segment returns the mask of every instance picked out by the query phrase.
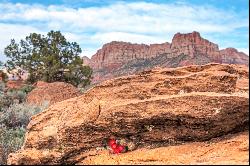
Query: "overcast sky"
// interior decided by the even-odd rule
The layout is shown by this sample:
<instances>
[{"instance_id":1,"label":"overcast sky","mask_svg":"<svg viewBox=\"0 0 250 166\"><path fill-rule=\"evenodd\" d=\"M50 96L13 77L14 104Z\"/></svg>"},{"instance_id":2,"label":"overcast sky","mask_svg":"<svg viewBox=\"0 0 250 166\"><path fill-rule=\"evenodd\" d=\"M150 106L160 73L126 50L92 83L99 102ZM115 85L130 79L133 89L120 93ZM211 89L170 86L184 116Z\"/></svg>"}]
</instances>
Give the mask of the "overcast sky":
<instances>
[{"instance_id":1,"label":"overcast sky","mask_svg":"<svg viewBox=\"0 0 250 166\"><path fill-rule=\"evenodd\" d=\"M51 30L60 30L70 42L77 41L83 50L82 55L90 57L105 43L113 41L125 41L135 43L146 43L144 44L156 43L171 42L173 35L178 32L187 33L194 31L200 32L201 36L219 45L220 50L227 47L233 47L248 54L249 50L249 0L209 0L205 1L195 0L179 0L175 1L165 0L128 0L124 1L110 0L45 0L0 0L0 60L6 60L2 50L10 43L10 39L14 38L18 41L33 32L44 34Z\"/></svg>"}]
</instances>

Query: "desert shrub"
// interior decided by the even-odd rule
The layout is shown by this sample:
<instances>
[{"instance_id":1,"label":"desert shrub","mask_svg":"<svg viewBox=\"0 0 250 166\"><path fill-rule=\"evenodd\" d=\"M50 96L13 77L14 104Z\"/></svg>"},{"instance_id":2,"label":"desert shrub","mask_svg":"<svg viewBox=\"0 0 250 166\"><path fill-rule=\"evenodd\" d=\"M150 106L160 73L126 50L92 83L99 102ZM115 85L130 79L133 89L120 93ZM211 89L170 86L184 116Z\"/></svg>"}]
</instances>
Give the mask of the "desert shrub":
<instances>
[{"instance_id":1,"label":"desert shrub","mask_svg":"<svg viewBox=\"0 0 250 166\"><path fill-rule=\"evenodd\" d=\"M4 97L6 90L6 86L4 82L0 81L0 100L3 96Z\"/></svg>"},{"instance_id":2,"label":"desert shrub","mask_svg":"<svg viewBox=\"0 0 250 166\"><path fill-rule=\"evenodd\" d=\"M5 164L6 164L7 160L9 154L16 151L20 149L22 145L24 140L25 132L27 126L30 120L31 116L32 116L40 112L48 107L48 102L44 102L41 106L37 106L28 104L26 103L14 104L12 105L8 108L1 112L0 113L0 165Z\"/></svg>"},{"instance_id":3,"label":"desert shrub","mask_svg":"<svg viewBox=\"0 0 250 166\"><path fill-rule=\"evenodd\" d=\"M11 129L3 125L0 125L0 165L6 164L7 160L9 154L16 151L21 148L22 144L23 144L25 132L25 128L21 127Z\"/></svg>"},{"instance_id":4,"label":"desert shrub","mask_svg":"<svg viewBox=\"0 0 250 166\"><path fill-rule=\"evenodd\" d=\"M1 81L0 82L0 93L4 92L5 87L5 83Z\"/></svg>"},{"instance_id":5,"label":"desert shrub","mask_svg":"<svg viewBox=\"0 0 250 166\"><path fill-rule=\"evenodd\" d=\"M6 109L12 104L13 104L13 100L12 100L11 96L5 95L1 95L0 98L0 112L1 112Z\"/></svg>"},{"instance_id":6,"label":"desert shrub","mask_svg":"<svg viewBox=\"0 0 250 166\"><path fill-rule=\"evenodd\" d=\"M9 95L12 99L14 103L15 102L20 103L25 102L27 94L24 92L20 90L11 90L13 91L8 91L7 94L8 97Z\"/></svg>"},{"instance_id":7,"label":"desert shrub","mask_svg":"<svg viewBox=\"0 0 250 166\"><path fill-rule=\"evenodd\" d=\"M7 93L2 92L0 96L0 111L2 111L6 109L11 106L11 105L25 102L26 100L27 93L22 90L11 90L7 91Z\"/></svg>"},{"instance_id":8,"label":"desert shrub","mask_svg":"<svg viewBox=\"0 0 250 166\"><path fill-rule=\"evenodd\" d=\"M28 124L30 120L31 116L32 116L40 112L45 109L48 105L47 103L43 104L42 106L38 106L32 105L25 103L21 103L19 104L15 104L11 105L8 109L4 110L0 116L0 124L3 124L8 127L26 127Z\"/></svg>"},{"instance_id":9,"label":"desert shrub","mask_svg":"<svg viewBox=\"0 0 250 166\"><path fill-rule=\"evenodd\" d=\"M27 94L33 90L34 88L34 86L30 85L26 85L24 86L19 90Z\"/></svg>"}]
</instances>

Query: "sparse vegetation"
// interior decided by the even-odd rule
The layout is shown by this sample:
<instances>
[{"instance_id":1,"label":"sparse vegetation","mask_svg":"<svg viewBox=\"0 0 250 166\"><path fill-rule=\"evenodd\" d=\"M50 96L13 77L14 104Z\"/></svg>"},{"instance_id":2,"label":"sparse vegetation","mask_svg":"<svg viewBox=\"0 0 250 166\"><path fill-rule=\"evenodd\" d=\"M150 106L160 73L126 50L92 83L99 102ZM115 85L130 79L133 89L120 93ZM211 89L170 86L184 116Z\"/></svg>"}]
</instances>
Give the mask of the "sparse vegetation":
<instances>
[{"instance_id":1,"label":"sparse vegetation","mask_svg":"<svg viewBox=\"0 0 250 166\"><path fill-rule=\"evenodd\" d=\"M25 91L21 90L12 90L12 89L7 91L7 89L6 91L4 87L2 91L1 90L0 99L0 111L2 111L6 109L9 109L7 108L14 104L18 104L24 102L25 102L27 93ZM2 86L4 86L3 84Z\"/></svg>"},{"instance_id":2,"label":"sparse vegetation","mask_svg":"<svg viewBox=\"0 0 250 166\"><path fill-rule=\"evenodd\" d=\"M19 90L21 91L27 94L27 93L31 92L34 88L34 86L30 85L26 85L24 86Z\"/></svg>"},{"instance_id":3,"label":"sparse vegetation","mask_svg":"<svg viewBox=\"0 0 250 166\"><path fill-rule=\"evenodd\" d=\"M26 128L30 120L31 116L36 114L47 108L48 104L46 101L42 106L29 105L25 102L28 91L29 93L33 88L32 86L28 85L18 90L13 89L11 90L6 90L4 82L0 82L0 164L6 164L7 160L9 154L16 151L21 148L22 144L23 144Z\"/></svg>"},{"instance_id":4,"label":"sparse vegetation","mask_svg":"<svg viewBox=\"0 0 250 166\"><path fill-rule=\"evenodd\" d=\"M9 128L3 125L0 125L0 164L6 164L7 160L9 154L16 151L21 148L22 144L23 144L25 132L25 127Z\"/></svg>"},{"instance_id":5,"label":"sparse vegetation","mask_svg":"<svg viewBox=\"0 0 250 166\"><path fill-rule=\"evenodd\" d=\"M47 104L40 106L31 105L26 103L22 103L18 104L15 104L11 105L8 109L4 110L0 116L0 124L4 125L7 127L12 128L21 127L25 127L28 125L31 116L36 114L40 112L45 108L47 107Z\"/></svg>"}]
</instances>

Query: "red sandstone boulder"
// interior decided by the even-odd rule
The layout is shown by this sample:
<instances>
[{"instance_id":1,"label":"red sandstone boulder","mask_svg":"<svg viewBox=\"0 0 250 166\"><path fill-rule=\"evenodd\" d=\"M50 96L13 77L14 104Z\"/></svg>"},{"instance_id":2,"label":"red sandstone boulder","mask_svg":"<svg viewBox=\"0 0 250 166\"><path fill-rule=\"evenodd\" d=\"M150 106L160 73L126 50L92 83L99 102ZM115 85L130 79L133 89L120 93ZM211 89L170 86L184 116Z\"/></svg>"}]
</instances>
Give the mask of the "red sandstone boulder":
<instances>
[{"instance_id":1,"label":"red sandstone boulder","mask_svg":"<svg viewBox=\"0 0 250 166\"><path fill-rule=\"evenodd\" d=\"M237 82L249 80L249 70L246 66L232 65L209 64L200 66L193 66L165 69L158 68L142 72L140 74L122 77L106 81L86 92L81 96L55 103L44 111L32 117L27 129L24 146L18 152L9 155L8 164L91 164L95 163L102 164L110 163L121 164L139 163L154 164L207 164L219 164L223 163L234 164L247 163L249 150L247 144L249 139L245 134L228 139L226 135L248 130L249 118L249 90L247 84ZM134 145L130 152L115 156L97 153L97 147L103 147L103 140L112 136L130 141ZM57 97L63 96L66 88L62 88ZM214 138L220 138L217 142Z\"/></svg>"},{"instance_id":2,"label":"red sandstone boulder","mask_svg":"<svg viewBox=\"0 0 250 166\"><path fill-rule=\"evenodd\" d=\"M38 81L35 86L37 87L34 89L28 94L27 98L27 102L31 104L37 104L39 105L44 103L42 102L49 102L50 105L64 100L78 96L81 94L79 90L77 88L70 84L62 82L46 83L47 82Z\"/></svg>"}]
</instances>

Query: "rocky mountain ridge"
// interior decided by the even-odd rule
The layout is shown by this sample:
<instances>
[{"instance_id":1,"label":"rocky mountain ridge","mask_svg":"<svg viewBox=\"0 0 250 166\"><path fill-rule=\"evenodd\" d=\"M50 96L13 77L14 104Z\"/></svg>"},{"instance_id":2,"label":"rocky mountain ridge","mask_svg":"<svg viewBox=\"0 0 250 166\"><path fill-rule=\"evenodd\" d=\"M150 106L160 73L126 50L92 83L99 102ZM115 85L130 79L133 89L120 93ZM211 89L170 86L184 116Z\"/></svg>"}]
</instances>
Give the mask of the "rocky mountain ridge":
<instances>
[{"instance_id":1,"label":"rocky mountain ridge","mask_svg":"<svg viewBox=\"0 0 250 166\"><path fill-rule=\"evenodd\" d=\"M93 82L98 82L119 76L127 74L132 74L138 72L158 66L163 67L174 67L192 65L200 65L209 63L213 62L217 63L236 64L242 64L249 65L249 57L242 52L240 52L233 48L228 48L220 50L218 45L209 41L206 39L202 38L199 32L193 31L195 32L184 34L178 33L174 35L171 43L153 44L148 45L144 44L134 44L126 42L122 42L114 41L103 45L103 47L97 51L97 53L93 55L91 59L84 57L83 58L84 63L91 66L94 71L93 77L94 76ZM129 68L125 66L131 66Z\"/></svg>"}]
</instances>

